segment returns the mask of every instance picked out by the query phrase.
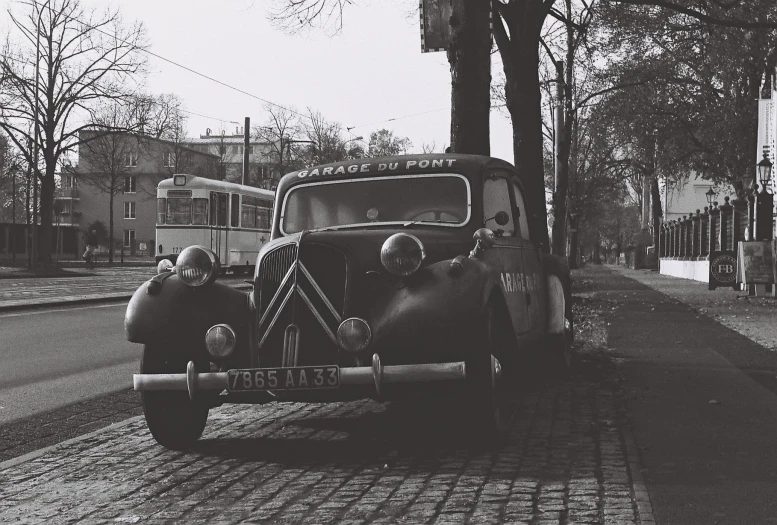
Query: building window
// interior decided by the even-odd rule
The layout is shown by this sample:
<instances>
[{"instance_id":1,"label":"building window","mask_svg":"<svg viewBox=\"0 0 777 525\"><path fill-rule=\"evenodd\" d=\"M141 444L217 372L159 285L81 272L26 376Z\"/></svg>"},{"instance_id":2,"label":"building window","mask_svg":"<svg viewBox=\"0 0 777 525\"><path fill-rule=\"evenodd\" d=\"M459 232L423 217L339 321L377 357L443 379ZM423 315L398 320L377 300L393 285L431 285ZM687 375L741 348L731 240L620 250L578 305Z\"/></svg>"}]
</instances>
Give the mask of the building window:
<instances>
[{"instance_id":1,"label":"building window","mask_svg":"<svg viewBox=\"0 0 777 525\"><path fill-rule=\"evenodd\" d=\"M137 166L137 163L138 157L136 152L128 152L125 157L125 166L128 167L133 167Z\"/></svg>"},{"instance_id":2,"label":"building window","mask_svg":"<svg viewBox=\"0 0 777 525\"><path fill-rule=\"evenodd\" d=\"M136 193L136 175L124 176L124 194L131 193Z\"/></svg>"},{"instance_id":3,"label":"building window","mask_svg":"<svg viewBox=\"0 0 777 525\"><path fill-rule=\"evenodd\" d=\"M175 167L175 154L172 152L167 152L162 155L164 156L163 157L164 167Z\"/></svg>"},{"instance_id":4,"label":"building window","mask_svg":"<svg viewBox=\"0 0 777 525\"><path fill-rule=\"evenodd\" d=\"M136 219L136 204L133 200L129 202L124 202L124 219Z\"/></svg>"},{"instance_id":5,"label":"building window","mask_svg":"<svg viewBox=\"0 0 777 525\"><path fill-rule=\"evenodd\" d=\"M243 154L243 145L233 145L232 148L232 154Z\"/></svg>"},{"instance_id":6,"label":"building window","mask_svg":"<svg viewBox=\"0 0 777 525\"><path fill-rule=\"evenodd\" d=\"M253 155L254 153L254 147L253 145L249 145L249 150L248 148L249 155Z\"/></svg>"},{"instance_id":7,"label":"building window","mask_svg":"<svg viewBox=\"0 0 777 525\"><path fill-rule=\"evenodd\" d=\"M130 247L134 244L135 240L135 230L124 230L123 241L123 246L126 247Z\"/></svg>"}]
</instances>

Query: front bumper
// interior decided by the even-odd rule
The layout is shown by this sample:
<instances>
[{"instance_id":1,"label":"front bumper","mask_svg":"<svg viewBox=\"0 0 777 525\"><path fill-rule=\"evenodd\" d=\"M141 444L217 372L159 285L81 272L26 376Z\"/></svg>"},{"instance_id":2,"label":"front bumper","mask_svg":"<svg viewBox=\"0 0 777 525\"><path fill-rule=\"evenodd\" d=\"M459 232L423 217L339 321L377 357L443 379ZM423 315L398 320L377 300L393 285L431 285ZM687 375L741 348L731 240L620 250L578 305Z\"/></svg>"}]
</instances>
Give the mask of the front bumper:
<instances>
[{"instance_id":1,"label":"front bumper","mask_svg":"<svg viewBox=\"0 0 777 525\"><path fill-rule=\"evenodd\" d=\"M373 354L372 367L352 367L340 368L340 386L360 386L373 384L378 397L381 396L383 385L390 384L461 380L467 378L465 361L438 363L382 366L378 354ZM194 400L197 392L210 391L222 391L228 388L228 372L216 372L198 373L193 362L189 361L186 373L166 374L135 374L133 377L134 391L188 391L190 398Z\"/></svg>"}]
</instances>

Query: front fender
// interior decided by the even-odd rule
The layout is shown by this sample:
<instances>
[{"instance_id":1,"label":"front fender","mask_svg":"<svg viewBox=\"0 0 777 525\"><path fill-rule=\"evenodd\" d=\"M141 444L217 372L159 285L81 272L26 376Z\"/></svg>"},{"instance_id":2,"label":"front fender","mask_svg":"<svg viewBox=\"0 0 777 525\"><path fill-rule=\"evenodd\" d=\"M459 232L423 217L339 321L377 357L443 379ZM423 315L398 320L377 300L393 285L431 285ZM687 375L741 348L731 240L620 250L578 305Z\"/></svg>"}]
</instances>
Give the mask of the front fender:
<instances>
[{"instance_id":1,"label":"front fender","mask_svg":"<svg viewBox=\"0 0 777 525\"><path fill-rule=\"evenodd\" d=\"M451 260L443 261L430 265L374 301L367 320L372 328L373 339L368 351L379 353L386 364L436 362L464 359L473 347L477 346L477 327L482 320L486 302L497 283L498 275L480 260L464 258L459 272L451 272Z\"/></svg>"},{"instance_id":2,"label":"front fender","mask_svg":"<svg viewBox=\"0 0 777 525\"><path fill-rule=\"evenodd\" d=\"M133 295L127 307L124 324L126 338L132 342L146 344L158 343L165 344L186 344L199 343L204 348L204 334L214 324L226 323L235 330L237 337L237 350L248 347L250 311L247 294L217 282L198 288L192 288L181 282L177 275L173 274L162 279L156 278L148 281L140 286Z\"/></svg>"}]
</instances>

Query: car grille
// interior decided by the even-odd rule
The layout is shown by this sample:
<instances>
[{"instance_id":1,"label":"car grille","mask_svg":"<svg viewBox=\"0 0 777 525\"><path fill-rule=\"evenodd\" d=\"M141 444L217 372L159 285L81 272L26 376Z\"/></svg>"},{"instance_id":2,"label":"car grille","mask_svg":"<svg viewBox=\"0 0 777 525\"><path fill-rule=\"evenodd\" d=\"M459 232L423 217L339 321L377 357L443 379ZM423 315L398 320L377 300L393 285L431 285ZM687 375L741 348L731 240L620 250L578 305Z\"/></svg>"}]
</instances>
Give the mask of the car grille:
<instances>
[{"instance_id":1,"label":"car grille","mask_svg":"<svg viewBox=\"0 0 777 525\"><path fill-rule=\"evenodd\" d=\"M264 367L320 365L337 363L337 346L333 340L346 308L346 279L347 271L345 255L339 249L315 243L304 243L299 246L294 244L279 247L264 256L260 265L260 295L258 317L257 344L254 365ZM284 351L284 341L289 325L297 326L299 344L296 352Z\"/></svg>"}]
</instances>

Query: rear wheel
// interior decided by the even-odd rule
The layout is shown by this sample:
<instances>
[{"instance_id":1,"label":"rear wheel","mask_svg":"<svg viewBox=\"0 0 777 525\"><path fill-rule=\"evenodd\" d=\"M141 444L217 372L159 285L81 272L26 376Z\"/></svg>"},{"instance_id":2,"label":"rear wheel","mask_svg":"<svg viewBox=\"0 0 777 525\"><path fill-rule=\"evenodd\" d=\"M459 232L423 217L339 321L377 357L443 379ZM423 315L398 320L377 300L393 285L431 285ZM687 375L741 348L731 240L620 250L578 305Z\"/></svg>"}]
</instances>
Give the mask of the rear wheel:
<instances>
[{"instance_id":1,"label":"rear wheel","mask_svg":"<svg viewBox=\"0 0 777 525\"><path fill-rule=\"evenodd\" d=\"M563 333L547 335L545 352L546 351L548 358L548 364L555 371L560 371L567 372L572 366L573 321L571 312L565 313Z\"/></svg>"},{"instance_id":2,"label":"rear wheel","mask_svg":"<svg viewBox=\"0 0 777 525\"><path fill-rule=\"evenodd\" d=\"M152 435L160 445L173 450L184 450L193 445L202 434L208 417L208 407L191 401L187 391L143 391L141 395L142 405L147 425ZM141 374L164 373L184 373L186 369L185 359L170 358L168 351L155 345L145 345L141 362Z\"/></svg>"}]
</instances>

